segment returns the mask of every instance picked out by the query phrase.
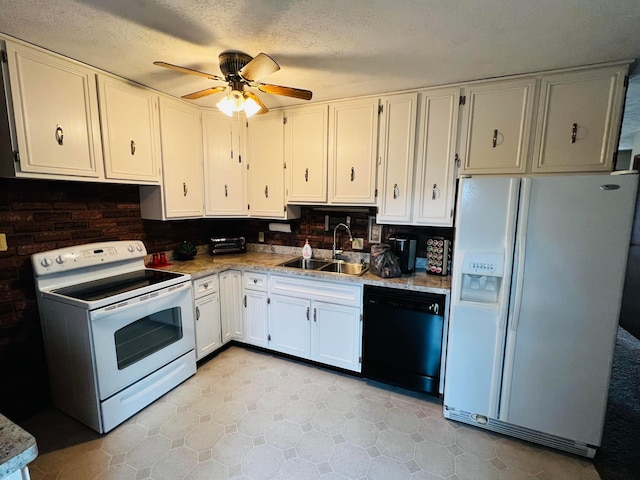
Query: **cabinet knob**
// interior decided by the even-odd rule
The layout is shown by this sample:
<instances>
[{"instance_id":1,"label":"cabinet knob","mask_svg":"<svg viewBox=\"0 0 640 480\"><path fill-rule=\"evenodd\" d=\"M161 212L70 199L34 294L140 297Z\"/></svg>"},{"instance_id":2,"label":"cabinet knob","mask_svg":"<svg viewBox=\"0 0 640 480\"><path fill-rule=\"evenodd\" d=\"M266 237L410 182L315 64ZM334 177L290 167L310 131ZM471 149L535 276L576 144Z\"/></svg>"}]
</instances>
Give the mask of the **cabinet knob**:
<instances>
[{"instance_id":1,"label":"cabinet knob","mask_svg":"<svg viewBox=\"0 0 640 480\"><path fill-rule=\"evenodd\" d=\"M253 279L253 283L256 284L257 284L257 279Z\"/></svg>"},{"instance_id":2,"label":"cabinet knob","mask_svg":"<svg viewBox=\"0 0 640 480\"><path fill-rule=\"evenodd\" d=\"M136 146L134 140L130 140L130 149L132 157L134 154L135 156Z\"/></svg>"},{"instance_id":3,"label":"cabinet knob","mask_svg":"<svg viewBox=\"0 0 640 480\"><path fill-rule=\"evenodd\" d=\"M63 146L64 134L62 127L59 125L57 125L55 132L55 138L58 144L58 145Z\"/></svg>"},{"instance_id":4,"label":"cabinet knob","mask_svg":"<svg viewBox=\"0 0 640 480\"><path fill-rule=\"evenodd\" d=\"M576 143L577 131L577 127L578 127L577 123L573 123L572 125L571 138L570 143L572 144Z\"/></svg>"}]
</instances>

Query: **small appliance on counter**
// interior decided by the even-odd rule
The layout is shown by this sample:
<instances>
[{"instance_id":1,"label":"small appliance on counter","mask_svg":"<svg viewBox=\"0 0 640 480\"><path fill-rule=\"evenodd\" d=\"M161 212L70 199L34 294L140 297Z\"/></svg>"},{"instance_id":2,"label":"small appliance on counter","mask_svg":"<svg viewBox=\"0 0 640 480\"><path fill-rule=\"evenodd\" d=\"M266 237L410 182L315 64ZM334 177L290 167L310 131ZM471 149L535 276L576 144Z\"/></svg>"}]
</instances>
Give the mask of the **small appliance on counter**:
<instances>
[{"instance_id":1,"label":"small appliance on counter","mask_svg":"<svg viewBox=\"0 0 640 480\"><path fill-rule=\"evenodd\" d=\"M246 253L246 244L245 237L241 236L242 237L226 237L210 238L209 249L210 255L231 254L236 253Z\"/></svg>"},{"instance_id":2,"label":"small appliance on counter","mask_svg":"<svg viewBox=\"0 0 640 480\"><path fill-rule=\"evenodd\" d=\"M451 249L451 242L443 237L432 237L427 239L427 262L426 271L428 274L445 276L449 274L449 264Z\"/></svg>"},{"instance_id":3,"label":"small appliance on counter","mask_svg":"<svg viewBox=\"0 0 640 480\"><path fill-rule=\"evenodd\" d=\"M391 246L391 250L399 259L400 267L403 274L413 272L415 267L417 244L417 237L407 234L399 234L394 236L389 237L387 243Z\"/></svg>"}]
</instances>

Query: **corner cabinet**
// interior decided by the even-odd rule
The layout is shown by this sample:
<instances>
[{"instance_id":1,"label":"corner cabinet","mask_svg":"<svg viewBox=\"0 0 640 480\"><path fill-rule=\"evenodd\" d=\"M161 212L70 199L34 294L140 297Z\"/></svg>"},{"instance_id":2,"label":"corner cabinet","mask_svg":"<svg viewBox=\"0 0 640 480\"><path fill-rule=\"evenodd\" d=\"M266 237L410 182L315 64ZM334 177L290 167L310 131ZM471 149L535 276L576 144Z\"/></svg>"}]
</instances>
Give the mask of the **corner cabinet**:
<instances>
[{"instance_id":1,"label":"corner cabinet","mask_svg":"<svg viewBox=\"0 0 640 480\"><path fill-rule=\"evenodd\" d=\"M158 96L148 89L100 73L98 77L98 86L103 147L106 178L141 183L159 183L161 158L160 153L160 137L158 105Z\"/></svg>"},{"instance_id":2,"label":"corner cabinet","mask_svg":"<svg viewBox=\"0 0 640 480\"><path fill-rule=\"evenodd\" d=\"M220 305L218 275L214 274L204 278L193 281L196 348L196 359L199 360L218 349L222 345L221 336Z\"/></svg>"},{"instance_id":3,"label":"corner cabinet","mask_svg":"<svg viewBox=\"0 0 640 480\"><path fill-rule=\"evenodd\" d=\"M378 125L378 98L359 99L329 104L329 203L340 205L374 205L376 201L376 177L377 155Z\"/></svg>"},{"instance_id":4,"label":"corner cabinet","mask_svg":"<svg viewBox=\"0 0 640 480\"><path fill-rule=\"evenodd\" d=\"M248 188L249 213L251 217L256 217L280 219L296 218L299 214L299 209L287 207L285 203L284 178L284 126L283 113L279 111L255 116L248 120L247 135Z\"/></svg>"},{"instance_id":5,"label":"corner cabinet","mask_svg":"<svg viewBox=\"0 0 640 480\"><path fill-rule=\"evenodd\" d=\"M416 115L418 94L406 94L382 98L382 111L380 125L379 148L379 161L378 214L377 219L378 223L391 222L409 223L411 219L411 215L413 184L413 173L415 150Z\"/></svg>"},{"instance_id":6,"label":"corner cabinet","mask_svg":"<svg viewBox=\"0 0 640 480\"><path fill-rule=\"evenodd\" d=\"M248 215L246 175L247 165L244 153L245 127L245 120L236 116L231 119L222 113L214 111L202 111L204 150L205 194L205 212L206 216L223 217L229 216L240 217Z\"/></svg>"},{"instance_id":7,"label":"corner cabinet","mask_svg":"<svg viewBox=\"0 0 640 480\"><path fill-rule=\"evenodd\" d=\"M223 272L219 273L220 297L221 305L221 317L222 343L224 344L233 339L243 341L244 337L242 320L243 316L242 303L242 272L238 270L228 270Z\"/></svg>"},{"instance_id":8,"label":"corner cabinet","mask_svg":"<svg viewBox=\"0 0 640 480\"><path fill-rule=\"evenodd\" d=\"M13 169L2 170L4 175L32 178L52 178L74 180L97 180L105 178L101 146L100 127L95 71L78 63L50 53L12 42L6 42L10 95L12 100L15 129L13 141L16 159Z\"/></svg>"},{"instance_id":9,"label":"corner cabinet","mask_svg":"<svg viewBox=\"0 0 640 480\"><path fill-rule=\"evenodd\" d=\"M325 104L320 106L307 106L285 110L284 147L287 186L286 191L286 198L288 203L299 203L322 204L327 202L327 188L328 108Z\"/></svg>"},{"instance_id":10,"label":"corner cabinet","mask_svg":"<svg viewBox=\"0 0 640 480\"><path fill-rule=\"evenodd\" d=\"M244 339L245 343L263 347L268 347L267 328L267 307L268 303L267 288L267 274L263 273L247 272L243 272L243 319Z\"/></svg>"},{"instance_id":11,"label":"corner cabinet","mask_svg":"<svg viewBox=\"0 0 640 480\"><path fill-rule=\"evenodd\" d=\"M140 186L141 218L159 220L200 217L204 216L204 195L202 137L202 127L200 117L200 109L184 102L166 97L160 97L160 117L163 181L162 186Z\"/></svg>"},{"instance_id":12,"label":"corner cabinet","mask_svg":"<svg viewBox=\"0 0 640 480\"><path fill-rule=\"evenodd\" d=\"M467 86L464 90L465 102L462 120L462 132L461 171L465 174L490 174L503 173L518 174L525 173L529 156L529 144L531 135L536 83L536 78L519 79L498 81Z\"/></svg>"},{"instance_id":13,"label":"corner cabinet","mask_svg":"<svg viewBox=\"0 0 640 480\"><path fill-rule=\"evenodd\" d=\"M625 89L624 84L627 68L627 64L623 66L616 66L541 76L541 82L535 145L531 171L535 173L552 172L571 172L610 171L613 167L613 159L617 149L617 142Z\"/></svg>"}]
</instances>

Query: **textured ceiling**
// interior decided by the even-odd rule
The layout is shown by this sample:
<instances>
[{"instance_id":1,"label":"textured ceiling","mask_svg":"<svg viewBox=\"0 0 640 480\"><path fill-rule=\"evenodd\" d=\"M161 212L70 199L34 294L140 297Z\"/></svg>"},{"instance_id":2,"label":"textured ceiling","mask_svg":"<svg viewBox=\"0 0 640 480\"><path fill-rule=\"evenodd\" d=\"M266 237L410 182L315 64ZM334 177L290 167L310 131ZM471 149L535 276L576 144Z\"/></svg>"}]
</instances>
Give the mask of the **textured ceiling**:
<instances>
[{"instance_id":1,"label":"textured ceiling","mask_svg":"<svg viewBox=\"0 0 640 480\"><path fill-rule=\"evenodd\" d=\"M265 78L265 82L313 90L313 102L514 74L640 57L640 4L633 0L289 0L0 0L0 31L178 97L215 84L208 80L156 67L151 62L160 60L219 75L217 55L224 50L239 50L254 56L261 52L269 53L283 69ZM259 93L267 107L294 105L303 101ZM200 105L213 107L219 95L198 100Z\"/></svg>"}]
</instances>

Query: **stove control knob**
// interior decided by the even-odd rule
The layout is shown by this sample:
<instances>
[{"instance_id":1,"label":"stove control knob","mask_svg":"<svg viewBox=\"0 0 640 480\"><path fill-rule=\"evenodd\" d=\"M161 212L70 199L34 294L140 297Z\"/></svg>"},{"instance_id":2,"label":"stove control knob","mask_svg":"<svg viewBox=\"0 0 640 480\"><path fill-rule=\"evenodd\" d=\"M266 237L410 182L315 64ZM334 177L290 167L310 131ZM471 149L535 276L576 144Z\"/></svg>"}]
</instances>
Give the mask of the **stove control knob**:
<instances>
[{"instance_id":1,"label":"stove control knob","mask_svg":"<svg viewBox=\"0 0 640 480\"><path fill-rule=\"evenodd\" d=\"M58 264L63 264L65 262L65 258L64 258L60 255L58 255L55 260Z\"/></svg>"},{"instance_id":2,"label":"stove control knob","mask_svg":"<svg viewBox=\"0 0 640 480\"><path fill-rule=\"evenodd\" d=\"M143 249L141 244L137 244L136 247L136 248L138 251L142 251Z\"/></svg>"},{"instance_id":3,"label":"stove control knob","mask_svg":"<svg viewBox=\"0 0 640 480\"><path fill-rule=\"evenodd\" d=\"M45 267L49 267L53 264L53 260L49 258L43 258L41 261L41 265Z\"/></svg>"},{"instance_id":4,"label":"stove control knob","mask_svg":"<svg viewBox=\"0 0 640 480\"><path fill-rule=\"evenodd\" d=\"M134 251L134 247L133 245L129 245L127 248L129 252L133 252Z\"/></svg>"}]
</instances>

